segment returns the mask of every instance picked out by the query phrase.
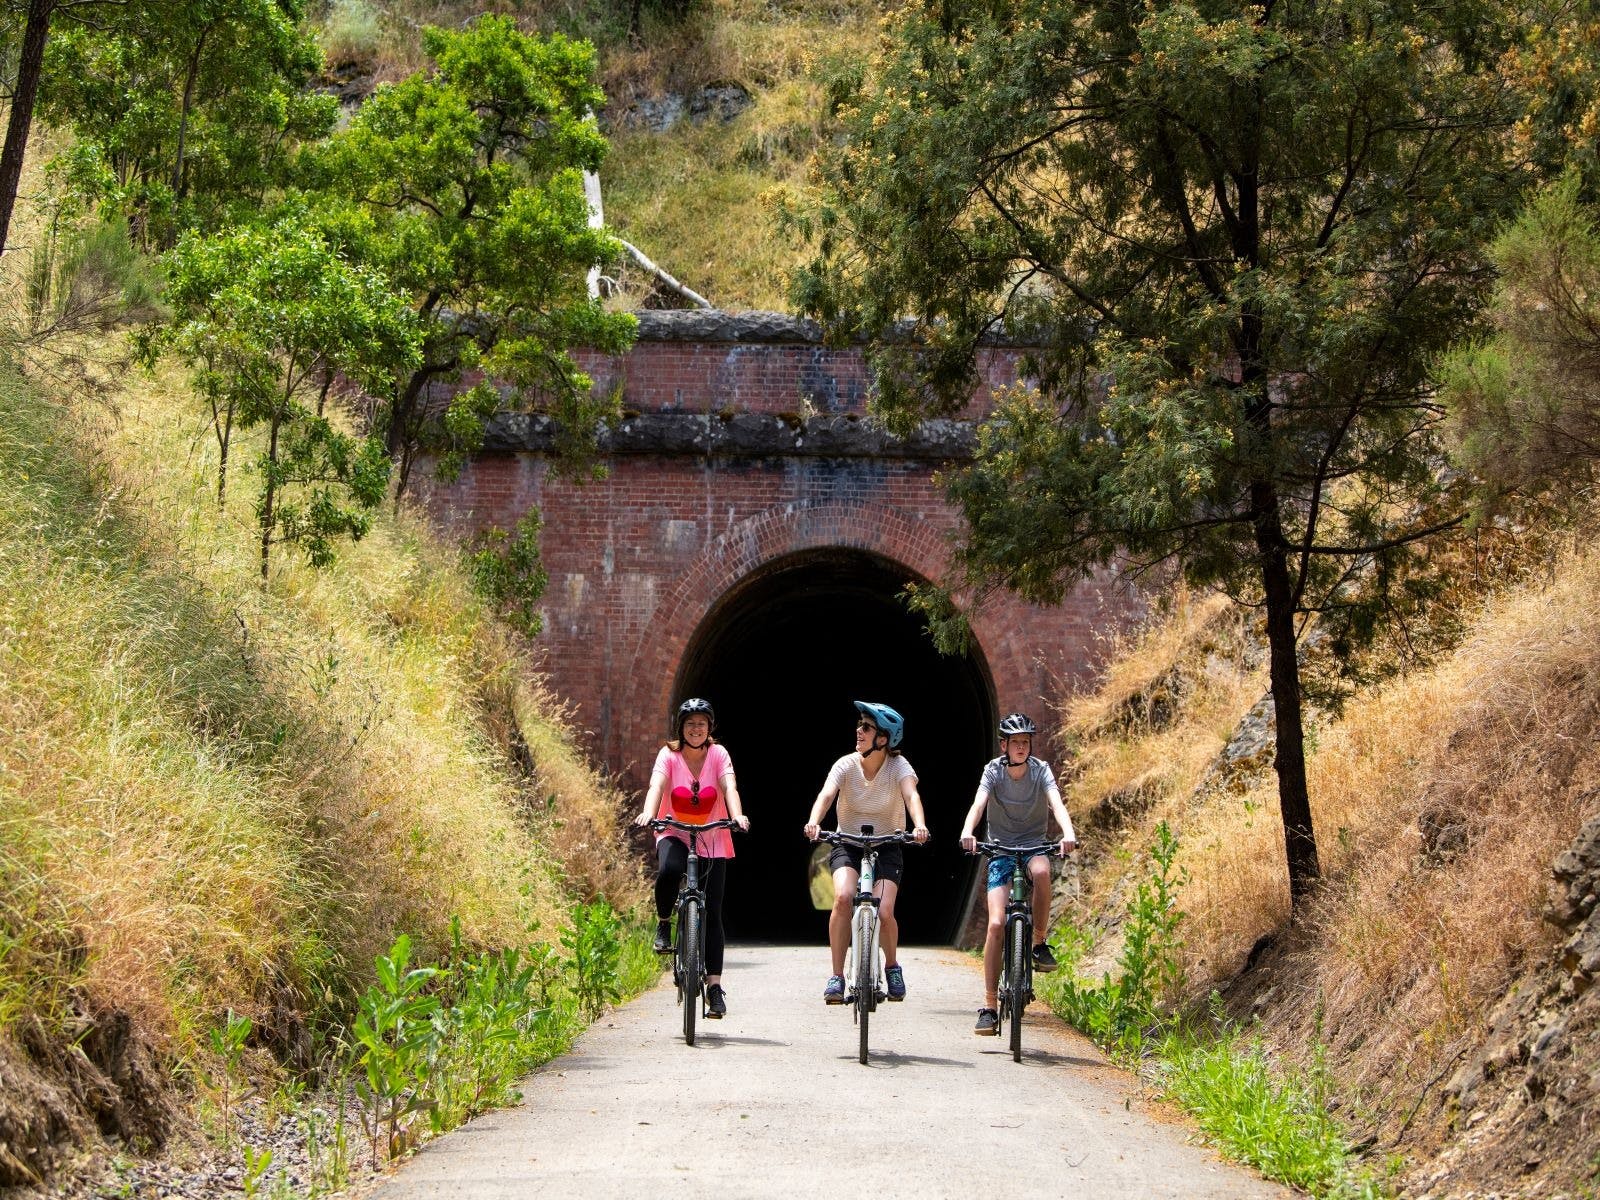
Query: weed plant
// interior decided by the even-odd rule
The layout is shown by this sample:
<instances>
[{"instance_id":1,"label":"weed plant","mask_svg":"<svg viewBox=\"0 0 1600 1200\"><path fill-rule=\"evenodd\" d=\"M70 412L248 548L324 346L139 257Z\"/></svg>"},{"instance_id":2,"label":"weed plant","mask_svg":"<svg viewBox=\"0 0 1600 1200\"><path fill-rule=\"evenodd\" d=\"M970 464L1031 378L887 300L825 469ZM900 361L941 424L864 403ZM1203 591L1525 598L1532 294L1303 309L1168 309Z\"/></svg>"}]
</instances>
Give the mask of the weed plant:
<instances>
[{"instance_id":1,"label":"weed plant","mask_svg":"<svg viewBox=\"0 0 1600 1200\"><path fill-rule=\"evenodd\" d=\"M1124 1062L1151 1070L1168 1092L1194 1114L1208 1137L1229 1156L1320 1198L1367 1200L1389 1194L1379 1179L1352 1166L1350 1149L1327 1109L1332 1096L1323 1056L1313 1054L1316 1070L1299 1077L1275 1070L1260 1039L1249 1040L1219 1018L1212 1026L1193 1026L1168 1014L1184 992L1181 927L1186 917L1177 899L1188 878L1177 861L1179 844L1166 822L1158 824L1146 868L1127 907L1116 975L1107 970L1097 982L1081 980L1076 972L1091 939L1072 925L1051 935L1063 969L1037 980L1040 993L1054 1011Z\"/></svg>"},{"instance_id":2,"label":"weed plant","mask_svg":"<svg viewBox=\"0 0 1600 1200\"><path fill-rule=\"evenodd\" d=\"M1259 1037L1247 1037L1239 1028L1222 1025L1220 1034L1206 1036L1178 1025L1166 1030L1157 1050L1158 1072L1166 1090L1191 1112L1210 1141L1232 1158L1322 1200L1372 1200L1392 1194L1384 1179L1351 1164L1351 1146L1327 1110L1330 1095L1325 1072L1296 1075L1275 1067Z\"/></svg>"}]
</instances>

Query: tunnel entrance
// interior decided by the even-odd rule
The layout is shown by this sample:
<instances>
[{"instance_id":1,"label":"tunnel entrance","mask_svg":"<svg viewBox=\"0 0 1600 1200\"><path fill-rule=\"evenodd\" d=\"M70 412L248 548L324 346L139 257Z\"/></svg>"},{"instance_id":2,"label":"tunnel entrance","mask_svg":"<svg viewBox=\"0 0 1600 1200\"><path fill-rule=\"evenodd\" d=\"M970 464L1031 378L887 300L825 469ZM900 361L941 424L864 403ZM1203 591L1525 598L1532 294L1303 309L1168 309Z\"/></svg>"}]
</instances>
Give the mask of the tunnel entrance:
<instances>
[{"instance_id":1,"label":"tunnel entrance","mask_svg":"<svg viewBox=\"0 0 1600 1200\"><path fill-rule=\"evenodd\" d=\"M993 754L994 701L986 669L974 650L962 658L938 654L919 619L897 599L911 573L886 559L861 551L834 549L795 554L753 573L714 607L692 639L680 668L675 697L704 696L712 701L718 717L718 736L730 750L753 831L739 838L724 910L729 938L826 944L826 913L815 908L807 882L813 846L800 833L810 806L835 759L854 750L855 699L879 700L899 709L908 724L902 750L916 770L932 839L924 848L906 848L906 872L897 912L904 942L950 944L958 935L977 864L955 844L984 759ZM823 827L833 828L836 818L830 810Z\"/></svg>"}]
</instances>

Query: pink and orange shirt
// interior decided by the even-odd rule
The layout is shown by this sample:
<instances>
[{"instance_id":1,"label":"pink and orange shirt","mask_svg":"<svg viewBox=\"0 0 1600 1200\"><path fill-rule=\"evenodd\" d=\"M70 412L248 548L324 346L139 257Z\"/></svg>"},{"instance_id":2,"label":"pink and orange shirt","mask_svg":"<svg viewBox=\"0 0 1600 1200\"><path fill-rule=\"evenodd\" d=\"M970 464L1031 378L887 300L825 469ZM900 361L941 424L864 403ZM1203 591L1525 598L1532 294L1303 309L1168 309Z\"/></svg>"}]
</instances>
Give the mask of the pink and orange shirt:
<instances>
[{"instance_id":1,"label":"pink and orange shirt","mask_svg":"<svg viewBox=\"0 0 1600 1200\"><path fill-rule=\"evenodd\" d=\"M690 770L681 753L663 745L651 773L664 776L662 815L690 821L728 819L729 814L721 785L723 778L733 772L731 758L720 743L712 743L698 778ZM703 833L698 839L699 854L708 858L734 858L733 840L727 828ZM687 844L688 836L675 830L657 833L657 842L666 837L673 837Z\"/></svg>"}]
</instances>

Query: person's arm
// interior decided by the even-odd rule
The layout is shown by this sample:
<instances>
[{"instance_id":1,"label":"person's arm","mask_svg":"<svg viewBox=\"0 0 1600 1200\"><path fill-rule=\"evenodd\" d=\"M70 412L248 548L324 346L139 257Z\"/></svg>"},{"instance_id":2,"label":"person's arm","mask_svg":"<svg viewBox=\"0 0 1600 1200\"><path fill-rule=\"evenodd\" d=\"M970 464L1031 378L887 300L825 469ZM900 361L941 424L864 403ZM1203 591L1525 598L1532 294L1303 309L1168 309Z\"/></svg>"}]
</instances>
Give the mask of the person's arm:
<instances>
[{"instance_id":1,"label":"person's arm","mask_svg":"<svg viewBox=\"0 0 1600 1200\"><path fill-rule=\"evenodd\" d=\"M961 848L968 852L974 851L976 845L975 830L985 811L989 795L987 787L980 784L974 800L964 821L959 840Z\"/></svg>"},{"instance_id":2,"label":"person's arm","mask_svg":"<svg viewBox=\"0 0 1600 1200\"><path fill-rule=\"evenodd\" d=\"M745 831L749 831L749 820L743 811L742 800L739 793L730 757L727 761L726 770L721 779L725 801L731 818Z\"/></svg>"},{"instance_id":3,"label":"person's arm","mask_svg":"<svg viewBox=\"0 0 1600 1200\"><path fill-rule=\"evenodd\" d=\"M811 841L816 841L820 830L820 821L839 793L834 771L830 771L829 775L814 801L804 829L805 835Z\"/></svg>"},{"instance_id":4,"label":"person's arm","mask_svg":"<svg viewBox=\"0 0 1600 1200\"><path fill-rule=\"evenodd\" d=\"M635 820L636 825L642 827L647 826L651 820L659 816L665 789L666 777L660 771L653 772L641 812Z\"/></svg>"},{"instance_id":5,"label":"person's arm","mask_svg":"<svg viewBox=\"0 0 1600 1200\"><path fill-rule=\"evenodd\" d=\"M916 785L917 781L915 775L908 774L901 779L901 794L907 810L913 821L913 836L917 842L922 843L928 841L929 833L925 819L922 802Z\"/></svg>"},{"instance_id":6,"label":"person's arm","mask_svg":"<svg viewBox=\"0 0 1600 1200\"><path fill-rule=\"evenodd\" d=\"M1047 798L1053 814L1062 831L1060 851L1063 856L1069 854L1077 845L1074 829L1058 788L1052 784L1047 791Z\"/></svg>"}]
</instances>

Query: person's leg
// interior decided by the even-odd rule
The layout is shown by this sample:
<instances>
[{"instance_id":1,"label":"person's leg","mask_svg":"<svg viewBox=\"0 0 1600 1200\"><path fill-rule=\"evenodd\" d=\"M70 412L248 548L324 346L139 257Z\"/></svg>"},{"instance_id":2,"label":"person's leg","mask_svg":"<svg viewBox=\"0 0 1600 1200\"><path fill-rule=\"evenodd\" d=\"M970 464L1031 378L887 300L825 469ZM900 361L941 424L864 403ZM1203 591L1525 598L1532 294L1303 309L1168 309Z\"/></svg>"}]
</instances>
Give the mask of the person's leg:
<instances>
[{"instance_id":1,"label":"person's leg","mask_svg":"<svg viewBox=\"0 0 1600 1200\"><path fill-rule=\"evenodd\" d=\"M670 918L676 899L680 883L687 869L687 845L676 838L668 837L657 843L658 873L655 885L655 898L658 920L664 921Z\"/></svg>"},{"instance_id":2,"label":"person's leg","mask_svg":"<svg viewBox=\"0 0 1600 1200\"><path fill-rule=\"evenodd\" d=\"M1009 892L1009 883L991 887L986 892L987 923L984 950L985 1007L993 1009L998 1007L998 981L1002 963L1005 913Z\"/></svg>"},{"instance_id":3,"label":"person's leg","mask_svg":"<svg viewBox=\"0 0 1600 1200\"><path fill-rule=\"evenodd\" d=\"M1035 855L1027 863L1032 883L1032 911L1034 930L1034 941L1036 945L1045 943L1050 929L1051 886L1050 859L1044 855Z\"/></svg>"},{"instance_id":4,"label":"person's leg","mask_svg":"<svg viewBox=\"0 0 1600 1200\"><path fill-rule=\"evenodd\" d=\"M898 892L898 883L890 880L881 880L875 890L882 900L879 907L880 921L880 943L883 953L886 968L897 965L898 927L894 914L895 902Z\"/></svg>"},{"instance_id":5,"label":"person's leg","mask_svg":"<svg viewBox=\"0 0 1600 1200\"><path fill-rule=\"evenodd\" d=\"M708 867L705 878L706 902L706 985L719 984L724 964L725 944L725 934L722 917L722 910L727 870L727 859L701 859L702 865Z\"/></svg>"},{"instance_id":6,"label":"person's leg","mask_svg":"<svg viewBox=\"0 0 1600 1200\"><path fill-rule=\"evenodd\" d=\"M829 936L833 976L842 976L851 934L851 924L854 900L860 873L852 866L835 867L833 874L835 898L829 919Z\"/></svg>"}]
</instances>

